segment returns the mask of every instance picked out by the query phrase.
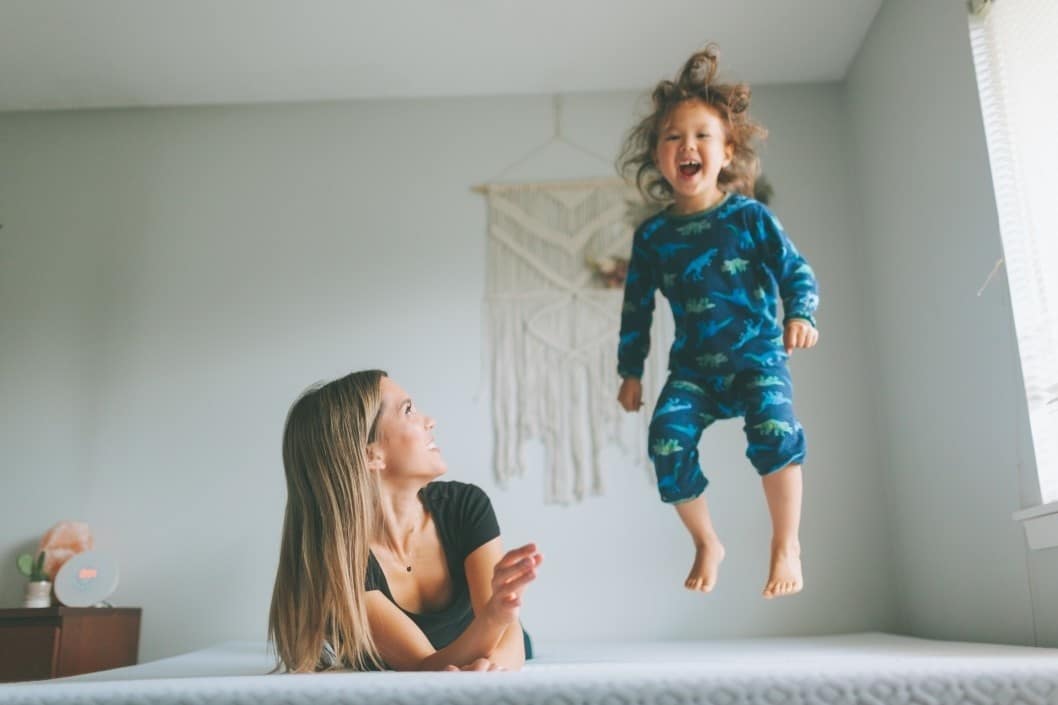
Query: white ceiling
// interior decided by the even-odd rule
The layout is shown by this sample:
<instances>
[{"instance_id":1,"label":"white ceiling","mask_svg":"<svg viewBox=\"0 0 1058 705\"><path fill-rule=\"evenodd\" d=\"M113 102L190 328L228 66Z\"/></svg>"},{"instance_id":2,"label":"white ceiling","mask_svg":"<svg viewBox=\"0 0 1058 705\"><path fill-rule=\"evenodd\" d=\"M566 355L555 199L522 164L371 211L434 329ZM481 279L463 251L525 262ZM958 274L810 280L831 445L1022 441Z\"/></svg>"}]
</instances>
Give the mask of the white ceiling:
<instances>
[{"instance_id":1,"label":"white ceiling","mask_svg":"<svg viewBox=\"0 0 1058 705\"><path fill-rule=\"evenodd\" d=\"M273 102L390 97L645 90L662 77L672 76L688 54L709 40L721 46L721 72L755 84L841 80L854 57L882 0L553 0L49 0L0 0L0 111L100 107Z\"/></svg>"}]
</instances>

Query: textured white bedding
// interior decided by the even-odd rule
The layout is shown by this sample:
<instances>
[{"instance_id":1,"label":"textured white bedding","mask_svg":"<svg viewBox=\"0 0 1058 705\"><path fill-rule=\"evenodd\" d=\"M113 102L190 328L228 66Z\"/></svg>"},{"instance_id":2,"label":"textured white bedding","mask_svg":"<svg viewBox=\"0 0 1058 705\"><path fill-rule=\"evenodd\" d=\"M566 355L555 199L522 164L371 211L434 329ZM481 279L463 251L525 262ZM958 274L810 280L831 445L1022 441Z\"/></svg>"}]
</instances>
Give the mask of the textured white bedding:
<instances>
[{"instance_id":1,"label":"textured white bedding","mask_svg":"<svg viewBox=\"0 0 1058 705\"><path fill-rule=\"evenodd\" d=\"M699 703L711 705L854 705L946 705L950 703L1058 705L1058 650L932 641L874 633L824 637L780 638L696 642L538 644L539 657L519 673L387 673L296 675L266 675L273 663L261 643L232 642L151 663L54 681L0 686L0 703L73 705L83 703L155 703L163 705L211 705L217 703L281 703L285 705L323 705L329 703L368 703L469 705L475 703L531 704L668 705Z\"/></svg>"}]
</instances>

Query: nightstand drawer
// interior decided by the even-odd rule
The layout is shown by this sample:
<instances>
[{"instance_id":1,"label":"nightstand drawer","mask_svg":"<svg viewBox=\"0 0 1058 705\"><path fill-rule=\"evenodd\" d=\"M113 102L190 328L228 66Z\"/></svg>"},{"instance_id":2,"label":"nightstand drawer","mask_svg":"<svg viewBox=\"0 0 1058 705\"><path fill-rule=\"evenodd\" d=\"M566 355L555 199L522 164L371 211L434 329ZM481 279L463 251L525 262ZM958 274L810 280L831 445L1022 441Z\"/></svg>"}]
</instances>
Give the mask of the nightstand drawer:
<instances>
[{"instance_id":1,"label":"nightstand drawer","mask_svg":"<svg viewBox=\"0 0 1058 705\"><path fill-rule=\"evenodd\" d=\"M60 606L47 608L0 610L0 682L34 680L68 676L137 664L141 610L137 608L72 608Z\"/></svg>"},{"instance_id":2,"label":"nightstand drawer","mask_svg":"<svg viewBox=\"0 0 1058 705\"><path fill-rule=\"evenodd\" d=\"M19 680L33 680L46 679L56 676L53 670L57 660L60 631L59 627L42 624L12 625L0 624L0 682Z\"/></svg>"}]
</instances>

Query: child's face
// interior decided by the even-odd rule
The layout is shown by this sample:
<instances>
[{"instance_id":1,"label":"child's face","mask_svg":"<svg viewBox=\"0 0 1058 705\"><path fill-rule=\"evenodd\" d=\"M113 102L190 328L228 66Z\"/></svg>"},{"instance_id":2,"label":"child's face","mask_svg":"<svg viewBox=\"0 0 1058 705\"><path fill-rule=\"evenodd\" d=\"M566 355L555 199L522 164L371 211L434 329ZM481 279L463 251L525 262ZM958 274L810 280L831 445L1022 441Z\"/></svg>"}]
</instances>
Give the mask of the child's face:
<instances>
[{"instance_id":1,"label":"child's face","mask_svg":"<svg viewBox=\"0 0 1058 705\"><path fill-rule=\"evenodd\" d=\"M672 187L677 208L703 208L720 195L717 183L718 174L731 157L734 149L728 144L724 124L715 110L699 100L687 100L678 104L662 122L655 154L655 163L662 175Z\"/></svg>"}]
</instances>

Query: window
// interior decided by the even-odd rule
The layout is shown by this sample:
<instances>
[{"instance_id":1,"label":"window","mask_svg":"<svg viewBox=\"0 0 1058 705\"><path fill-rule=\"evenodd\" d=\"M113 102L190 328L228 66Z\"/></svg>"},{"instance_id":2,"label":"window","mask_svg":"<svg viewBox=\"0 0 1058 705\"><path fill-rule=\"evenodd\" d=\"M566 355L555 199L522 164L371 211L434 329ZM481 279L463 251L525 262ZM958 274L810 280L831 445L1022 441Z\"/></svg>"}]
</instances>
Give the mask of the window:
<instances>
[{"instance_id":1,"label":"window","mask_svg":"<svg viewBox=\"0 0 1058 705\"><path fill-rule=\"evenodd\" d=\"M971 38L999 218L1001 236L1028 405L1028 411L1043 504L1058 502L1058 176L1058 56L1058 2L1054 0L971 0Z\"/></svg>"}]
</instances>

